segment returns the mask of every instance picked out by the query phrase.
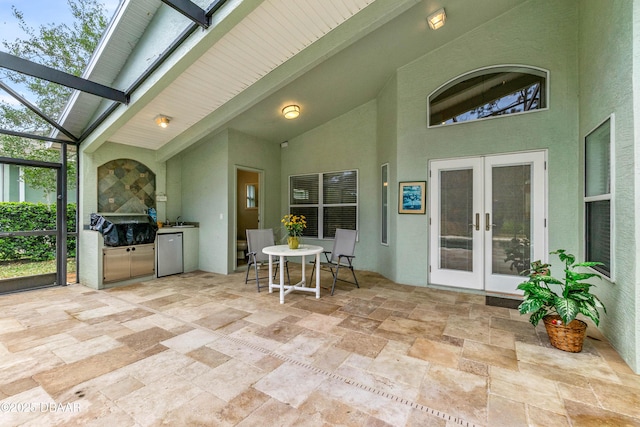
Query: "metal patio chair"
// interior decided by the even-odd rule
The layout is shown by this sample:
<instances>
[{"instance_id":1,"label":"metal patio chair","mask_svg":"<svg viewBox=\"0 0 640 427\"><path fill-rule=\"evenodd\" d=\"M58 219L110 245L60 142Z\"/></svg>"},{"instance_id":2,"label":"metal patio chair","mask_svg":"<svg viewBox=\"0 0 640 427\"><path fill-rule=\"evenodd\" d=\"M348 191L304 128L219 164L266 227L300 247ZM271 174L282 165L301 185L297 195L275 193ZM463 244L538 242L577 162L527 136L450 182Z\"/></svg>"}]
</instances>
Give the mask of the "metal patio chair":
<instances>
[{"instance_id":1,"label":"metal patio chair","mask_svg":"<svg viewBox=\"0 0 640 427\"><path fill-rule=\"evenodd\" d=\"M259 293L261 288L268 287L268 283L267 285L260 286L259 281L261 279L268 279L268 277L259 277L259 272L260 266L268 265L269 256L263 253L262 249L266 247L275 245L273 229L246 229L247 247L248 252L247 254L248 262L245 280L245 284L248 283L249 272L253 266L255 273L255 279L250 279L256 281L257 289ZM285 265L288 283L290 283L288 264L288 260L285 260ZM274 279L278 273L279 263L276 263L274 274Z\"/></svg>"},{"instance_id":2,"label":"metal patio chair","mask_svg":"<svg viewBox=\"0 0 640 427\"><path fill-rule=\"evenodd\" d=\"M333 247L332 251L323 251L326 261L321 263L320 268L329 271L333 277L333 281L330 295L334 295L335 285L338 280L345 282L355 284L358 289L359 285L353 267L352 262L355 257L354 254L357 236L357 230L336 229ZM338 277L339 272L341 267L348 268L351 272L353 277L353 281L342 279ZM312 272L312 278L315 271L316 266L314 261Z\"/></svg>"}]
</instances>

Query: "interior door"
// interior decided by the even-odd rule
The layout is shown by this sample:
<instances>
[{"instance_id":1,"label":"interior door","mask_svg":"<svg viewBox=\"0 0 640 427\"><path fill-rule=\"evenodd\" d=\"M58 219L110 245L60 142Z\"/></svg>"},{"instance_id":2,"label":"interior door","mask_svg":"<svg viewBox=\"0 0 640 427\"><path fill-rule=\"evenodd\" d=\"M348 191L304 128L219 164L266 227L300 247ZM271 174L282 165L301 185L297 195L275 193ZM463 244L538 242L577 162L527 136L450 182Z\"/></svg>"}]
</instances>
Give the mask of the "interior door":
<instances>
[{"instance_id":1,"label":"interior door","mask_svg":"<svg viewBox=\"0 0 640 427\"><path fill-rule=\"evenodd\" d=\"M546 258L545 204L545 152L528 152L523 153L437 161L431 162L430 207L430 282L435 284L513 294L518 293L516 286L524 280L520 274L528 268L531 260Z\"/></svg>"}]
</instances>

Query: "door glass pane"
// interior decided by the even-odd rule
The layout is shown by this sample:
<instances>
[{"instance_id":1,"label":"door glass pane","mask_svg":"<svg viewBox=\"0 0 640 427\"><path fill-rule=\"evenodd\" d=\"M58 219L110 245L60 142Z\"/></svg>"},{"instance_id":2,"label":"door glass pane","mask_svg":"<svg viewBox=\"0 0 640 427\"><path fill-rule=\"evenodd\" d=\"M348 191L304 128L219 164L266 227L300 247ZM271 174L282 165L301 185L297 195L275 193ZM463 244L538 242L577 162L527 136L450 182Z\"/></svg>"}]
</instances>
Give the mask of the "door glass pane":
<instances>
[{"instance_id":1,"label":"door glass pane","mask_svg":"<svg viewBox=\"0 0 640 427\"><path fill-rule=\"evenodd\" d=\"M473 244L472 226L474 222L473 213L473 169L464 169L460 170L440 171L440 268L453 270L472 271L473 257L472 242Z\"/></svg>"},{"instance_id":2,"label":"door glass pane","mask_svg":"<svg viewBox=\"0 0 640 427\"><path fill-rule=\"evenodd\" d=\"M492 274L518 275L529 268L531 260L531 164L494 167L492 173Z\"/></svg>"}]
</instances>

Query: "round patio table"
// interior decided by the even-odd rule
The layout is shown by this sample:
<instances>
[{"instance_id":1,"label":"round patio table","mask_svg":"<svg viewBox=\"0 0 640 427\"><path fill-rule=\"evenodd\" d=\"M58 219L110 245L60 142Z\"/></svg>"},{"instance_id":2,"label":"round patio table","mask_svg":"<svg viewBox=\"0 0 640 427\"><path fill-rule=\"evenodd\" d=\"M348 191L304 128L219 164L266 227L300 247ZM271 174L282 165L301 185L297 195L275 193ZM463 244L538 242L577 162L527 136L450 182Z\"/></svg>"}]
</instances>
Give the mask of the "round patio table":
<instances>
[{"instance_id":1,"label":"round patio table","mask_svg":"<svg viewBox=\"0 0 640 427\"><path fill-rule=\"evenodd\" d=\"M316 298L320 298L320 268L316 268L315 288L306 286L305 267L305 256L315 255L316 259L316 266L320 266L320 255L325 248L313 245L301 245L296 249L291 249L286 245L276 245L263 248L263 253L269 256L269 293L272 293L274 288L279 289L280 293L280 303L283 304L285 295L293 291L315 292ZM284 262L286 257L292 257L297 256L302 257L302 280L294 285L284 285ZM280 272L278 284L273 283L273 258L279 256L279 268Z\"/></svg>"}]
</instances>

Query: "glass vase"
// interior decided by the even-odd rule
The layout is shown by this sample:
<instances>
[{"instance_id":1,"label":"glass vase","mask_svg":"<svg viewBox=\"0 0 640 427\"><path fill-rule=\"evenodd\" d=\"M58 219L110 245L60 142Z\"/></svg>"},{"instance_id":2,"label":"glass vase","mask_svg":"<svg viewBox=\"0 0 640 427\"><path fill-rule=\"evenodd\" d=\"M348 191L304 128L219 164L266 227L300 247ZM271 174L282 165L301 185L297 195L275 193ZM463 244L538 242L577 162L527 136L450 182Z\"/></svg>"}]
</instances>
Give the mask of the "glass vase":
<instances>
[{"instance_id":1,"label":"glass vase","mask_svg":"<svg viewBox=\"0 0 640 427\"><path fill-rule=\"evenodd\" d=\"M299 246L299 237L297 236L288 236L287 239L288 247L291 249L297 249Z\"/></svg>"}]
</instances>

